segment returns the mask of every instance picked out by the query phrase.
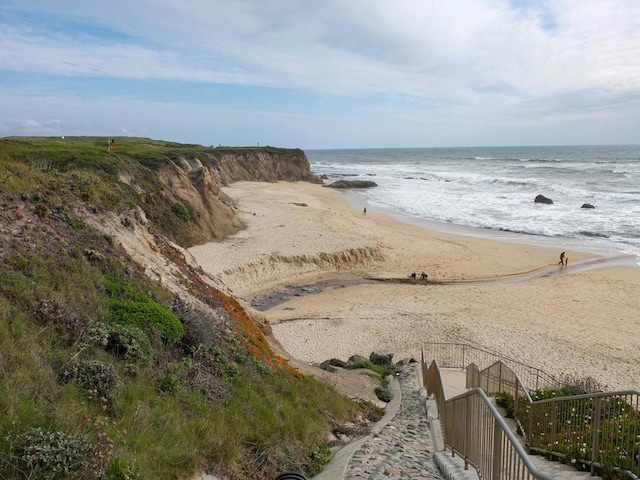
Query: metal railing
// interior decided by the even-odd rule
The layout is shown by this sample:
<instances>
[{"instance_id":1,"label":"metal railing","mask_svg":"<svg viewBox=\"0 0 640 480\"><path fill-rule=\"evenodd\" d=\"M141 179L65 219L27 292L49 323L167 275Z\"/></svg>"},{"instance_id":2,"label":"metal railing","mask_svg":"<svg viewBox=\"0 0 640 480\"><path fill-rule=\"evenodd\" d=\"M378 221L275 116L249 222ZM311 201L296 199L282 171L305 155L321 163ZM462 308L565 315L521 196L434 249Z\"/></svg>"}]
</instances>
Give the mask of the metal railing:
<instances>
[{"instance_id":1,"label":"metal railing","mask_svg":"<svg viewBox=\"0 0 640 480\"><path fill-rule=\"evenodd\" d=\"M563 459L566 463L577 463L590 466L592 474L597 469L614 471L635 479L640 478L640 390L595 393L537 400L536 395L532 398L520 376L511 366L500 360L481 371L474 363L467 367L466 388L482 388L488 396L506 392L513 400L513 414L529 450ZM444 400L444 392L439 399L436 395L437 402Z\"/></svg>"},{"instance_id":2,"label":"metal railing","mask_svg":"<svg viewBox=\"0 0 640 480\"><path fill-rule=\"evenodd\" d=\"M527 437L530 450L551 455L591 466L592 473L596 468L608 469L624 474L629 477L638 479L640 474L640 390L623 391L589 394L535 401L524 409L520 408L514 412L528 431Z\"/></svg>"},{"instance_id":3,"label":"metal railing","mask_svg":"<svg viewBox=\"0 0 640 480\"><path fill-rule=\"evenodd\" d=\"M422 368L424 384L429 394L434 394L438 407L445 444L464 459L466 464L473 466L482 478L493 480L509 479L514 480L524 480L529 479L552 480L552 478L538 471L529 458L526 452L501 415L482 389L478 388L451 399L445 398L444 385L441 372L436 361L432 361L430 365L426 364L423 349Z\"/></svg>"},{"instance_id":4,"label":"metal railing","mask_svg":"<svg viewBox=\"0 0 640 480\"><path fill-rule=\"evenodd\" d=\"M540 369L498 354L462 343L426 343L424 347L427 357L427 361L437 359L440 368L464 368L473 363L481 370L486 368L498 361L502 361L518 374L524 386L531 390L536 390L542 388L561 388L563 385L561 381Z\"/></svg>"}]
</instances>

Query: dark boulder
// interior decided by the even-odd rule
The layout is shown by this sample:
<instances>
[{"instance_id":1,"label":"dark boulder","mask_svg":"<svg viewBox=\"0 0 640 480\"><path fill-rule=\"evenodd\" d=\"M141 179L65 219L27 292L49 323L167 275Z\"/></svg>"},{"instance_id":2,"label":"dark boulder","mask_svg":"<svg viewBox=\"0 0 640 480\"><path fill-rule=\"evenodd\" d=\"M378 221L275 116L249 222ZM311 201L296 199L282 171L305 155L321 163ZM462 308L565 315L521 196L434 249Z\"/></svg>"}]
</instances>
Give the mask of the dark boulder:
<instances>
[{"instance_id":1,"label":"dark boulder","mask_svg":"<svg viewBox=\"0 0 640 480\"><path fill-rule=\"evenodd\" d=\"M329 372L334 373L337 371L336 367L332 366L329 362L328 360L323 362L319 365L317 366L322 369Z\"/></svg>"},{"instance_id":2,"label":"dark boulder","mask_svg":"<svg viewBox=\"0 0 640 480\"><path fill-rule=\"evenodd\" d=\"M593 209L596 207L594 206L593 205L588 203L584 203L581 207L581 208L586 209Z\"/></svg>"},{"instance_id":3,"label":"dark boulder","mask_svg":"<svg viewBox=\"0 0 640 480\"><path fill-rule=\"evenodd\" d=\"M553 200L552 200L548 198L543 195L537 195L535 198L534 203L541 203L548 204L552 204L554 203Z\"/></svg>"},{"instance_id":4,"label":"dark boulder","mask_svg":"<svg viewBox=\"0 0 640 480\"><path fill-rule=\"evenodd\" d=\"M377 185L374 181L352 180L338 180L338 181L325 185L327 187L337 188L341 189L356 188L367 188L376 187Z\"/></svg>"},{"instance_id":5,"label":"dark boulder","mask_svg":"<svg viewBox=\"0 0 640 480\"><path fill-rule=\"evenodd\" d=\"M348 363L350 364L357 363L366 362L367 360L366 358L360 355L353 355L348 359Z\"/></svg>"},{"instance_id":6,"label":"dark boulder","mask_svg":"<svg viewBox=\"0 0 640 480\"><path fill-rule=\"evenodd\" d=\"M408 359L403 359L399 361L396 363L396 367L402 367L406 365L413 364L417 363L417 360L414 358L412 357Z\"/></svg>"},{"instance_id":7,"label":"dark boulder","mask_svg":"<svg viewBox=\"0 0 640 480\"><path fill-rule=\"evenodd\" d=\"M369 361L375 365L387 366L392 364L393 354L379 354L372 352L369 357Z\"/></svg>"},{"instance_id":8,"label":"dark boulder","mask_svg":"<svg viewBox=\"0 0 640 480\"><path fill-rule=\"evenodd\" d=\"M331 359L329 359L328 362L329 364L335 367L345 368L347 365L347 363L339 359L333 358Z\"/></svg>"}]
</instances>

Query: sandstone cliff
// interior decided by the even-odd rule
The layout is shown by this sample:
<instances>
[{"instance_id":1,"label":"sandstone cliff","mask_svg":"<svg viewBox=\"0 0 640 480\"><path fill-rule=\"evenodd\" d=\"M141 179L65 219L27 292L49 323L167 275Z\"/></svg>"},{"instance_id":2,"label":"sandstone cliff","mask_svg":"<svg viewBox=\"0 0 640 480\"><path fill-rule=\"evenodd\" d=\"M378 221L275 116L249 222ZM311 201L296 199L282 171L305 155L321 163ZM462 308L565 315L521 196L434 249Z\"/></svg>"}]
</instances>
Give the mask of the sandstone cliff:
<instances>
[{"instance_id":1,"label":"sandstone cliff","mask_svg":"<svg viewBox=\"0 0 640 480\"><path fill-rule=\"evenodd\" d=\"M220 191L220 187L238 181L261 181L265 182L288 181L305 181L321 183L320 179L311 172L308 159L302 150L267 147L245 147L239 148L221 147L219 148L202 148L195 151L166 152L167 161L160 166L157 176L163 186L158 192L139 189L142 209L157 223L163 213L159 205L173 206L178 202L184 205L188 211L191 224L188 229L179 224L168 232L170 238L185 247L225 237L244 227L234 214L233 201ZM121 176L121 180L131 185L137 183L132 175Z\"/></svg>"}]
</instances>

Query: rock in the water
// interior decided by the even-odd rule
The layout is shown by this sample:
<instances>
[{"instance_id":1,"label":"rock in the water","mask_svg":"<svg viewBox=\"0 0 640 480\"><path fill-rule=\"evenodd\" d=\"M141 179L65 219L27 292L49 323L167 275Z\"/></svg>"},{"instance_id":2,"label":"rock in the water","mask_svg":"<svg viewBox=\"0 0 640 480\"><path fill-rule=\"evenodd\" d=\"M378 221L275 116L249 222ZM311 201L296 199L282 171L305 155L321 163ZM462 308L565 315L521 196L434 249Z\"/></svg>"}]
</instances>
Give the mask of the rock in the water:
<instances>
[{"instance_id":1,"label":"rock in the water","mask_svg":"<svg viewBox=\"0 0 640 480\"><path fill-rule=\"evenodd\" d=\"M594 206L593 205L588 203L584 203L581 207L581 208L586 209L593 209L596 207Z\"/></svg>"},{"instance_id":2,"label":"rock in the water","mask_svg":"<svg viewBox=\"0 0 640 480\"><path fill-rule=\"evenodd\" d=\"M548 204L552 204L554 203L553 200L552 200L548 198L543 195L537 195L535 198L534 203L541 203Z\"/></svg>"},{"instance_id":3,"label":"rock in the water","mask_svg":"<svg viewBox=\"0 0 640 480\"><path fill-rule=\"evenodd\" d=\"M365 188L376 187L377 185L374 181L354 180L339 180L324 186L328 187L337 188L343 189L352 188Z\"/></svg>"}]
</instances>

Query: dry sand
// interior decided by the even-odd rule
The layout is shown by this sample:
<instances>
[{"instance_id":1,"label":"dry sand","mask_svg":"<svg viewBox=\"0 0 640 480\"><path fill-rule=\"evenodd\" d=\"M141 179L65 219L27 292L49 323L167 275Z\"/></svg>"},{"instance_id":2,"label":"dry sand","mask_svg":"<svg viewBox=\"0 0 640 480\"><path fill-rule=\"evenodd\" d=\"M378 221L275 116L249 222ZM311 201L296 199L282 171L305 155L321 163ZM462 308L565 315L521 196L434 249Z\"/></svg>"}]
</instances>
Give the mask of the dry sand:
<instances>
[{"instance_id":1,"label":"dry sand","mask_svg":"<svg viewBox=\"0 0 640 480\"><path fill-rule=\"evenodd\" d=\"M282 290L289 285L309 285L319 280L338 279L346 282L343 288L328 288L321 293L298 296L261 314L272 324L273 333L284 349L300 361L311 363L358 354L368 356L372 351L394 353L396 360L412 357L419 359L421 342L464 342L525 362L550 373L593 377L609 389L640 388L640 269L636 266L607 266L606 261L589 270L584 267L595 263L593 254L567 250L563 244L552 248L455 235L407 224L387 215L352 208L343 192L306 183L270 183L239 182L222 190L237 202L238 213L248 228L227 239L188 249L202 268L221 286L248 304L256 296ZM428 272L431 283L389 283L349 285L347 280L368 277L406 280L410 272ZM558 266L559 252L566 249L570 264L566 269Z\"/></svg>"}]
</instances>

